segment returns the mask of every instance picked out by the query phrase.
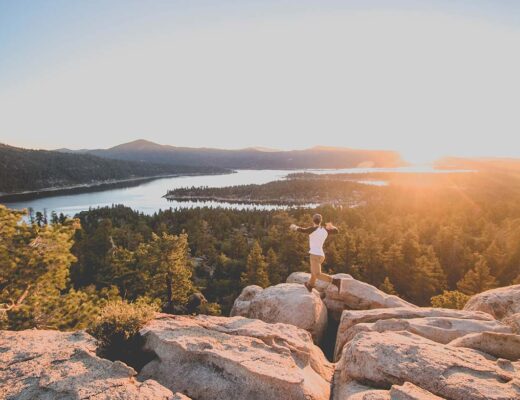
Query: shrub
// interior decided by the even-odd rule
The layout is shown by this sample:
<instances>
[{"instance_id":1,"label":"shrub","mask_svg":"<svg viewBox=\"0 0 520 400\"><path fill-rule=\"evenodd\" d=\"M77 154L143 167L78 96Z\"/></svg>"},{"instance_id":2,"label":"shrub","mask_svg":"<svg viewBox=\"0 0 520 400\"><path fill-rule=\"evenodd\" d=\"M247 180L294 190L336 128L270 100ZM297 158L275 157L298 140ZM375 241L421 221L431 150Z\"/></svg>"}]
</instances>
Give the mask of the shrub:
<instances>
[{"instance_id":1,"label":"shrub","mask_svg":"<svg viewBox=\"0 0 520 400\"><path fill-rule=\"evenodd\" d=\"M143 354L141 350L142 346L142 340L138 334L139 330L149 321L153 319L154 315L157 310L156 306L148 304L144 301L138 301L134 303L130 303L120 300L108 302L103 308L99 316L88 330L99 342L100 346L100 355L111 360L121 360L137 369L140 369L148 357Z\"/></svg>"},{"instance_id":2,"label":"shrub","mask_svg":"<svg viewBox=\"0 0 520 400\"><path fill-rule=\"evenodd\" d=\"M222 313L220 305L217 303L211 303L205 302L205 303L200 304L197 310L199 314L201 314L213 316L220 316Z\"/></svg>"},{"instance_id":3,"label":"shrub","mask_svg":"<svg viewBox=\"0 0 520 400\"><path fill-rule=\"evenodd\" d=\"M431 298L431 306L438 308L463 309L469 298L471 297L459 291L455 290L456 291L443 291L443 294L435 296Z\"/></svg>"}]
</instances>

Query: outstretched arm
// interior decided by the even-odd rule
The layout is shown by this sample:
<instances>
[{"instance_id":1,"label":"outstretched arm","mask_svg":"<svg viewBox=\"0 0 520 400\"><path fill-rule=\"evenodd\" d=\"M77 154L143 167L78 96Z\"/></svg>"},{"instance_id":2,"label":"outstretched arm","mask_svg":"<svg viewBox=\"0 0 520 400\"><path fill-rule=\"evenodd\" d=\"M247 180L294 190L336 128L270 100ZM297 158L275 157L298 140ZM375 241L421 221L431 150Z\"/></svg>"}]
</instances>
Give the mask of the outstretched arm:
<instances>
[{"instance_id":1,"label":"outstretched arm","mask_svg":"<svg viewBox=\"0 0 520 400\"><path fill-rule=\"evenodd\" d=\"M338 228L333 225L333 224L329 222L325 226L325 228L329 234L337 234L339 232Z\"/></svg>"},{"instance_id":2,"label":"outstretched arm","mask_svg":"<svg viewBox=\"0 0 520 400\"><path fill-rule=\"evenodd\" d=\"M310 234L311 233L315 230L316 230L316 227L312 226L304 228L298 226L294 224L293 223L290 227L290 229L297 232Z\"/></svg>"}]
</instances>

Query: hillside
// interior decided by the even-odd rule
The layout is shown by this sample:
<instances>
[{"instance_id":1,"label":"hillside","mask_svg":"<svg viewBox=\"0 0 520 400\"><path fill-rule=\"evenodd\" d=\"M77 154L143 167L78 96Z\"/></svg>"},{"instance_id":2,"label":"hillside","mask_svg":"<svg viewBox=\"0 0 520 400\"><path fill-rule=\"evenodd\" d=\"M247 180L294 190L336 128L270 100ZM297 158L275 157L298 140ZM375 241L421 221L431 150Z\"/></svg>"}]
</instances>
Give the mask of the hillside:
<instances>
[{"instance_id":1,"label":"hillside","mask_svg":"<svg viewBox=\"0 0 520 400\"><path fill-rule=\"evenodd\" d=\"M63 187L75 185L93 185L101 182L182 173L197 173L226 172L226 170L219 168L171 165L120 160L112 160L88 154L67 153L55 151L31 150L0 144L0 193L10 193L35 190L53 187Z\"/></svg>"},{"instance_id":2,"label":"hillside","mask_svg":"<svg viewBox=\"0 0 520 400\"><path fill-rule=\"evenodd\" d=\"M308 168L352 168L361 166L384 167L395 167L405 165L398 153L390 151L360 150L341 148L316 147L304 150L281 151L259 148L251 148L236 150L230 150L207 148L197 148L177 147L158 144L144 140L137 140L107 149L83 150L78 151L102 157L136 161L151 161L169 164L198 166L199 165L241 169L285 169Z\"/></svg>"}]
</instances>

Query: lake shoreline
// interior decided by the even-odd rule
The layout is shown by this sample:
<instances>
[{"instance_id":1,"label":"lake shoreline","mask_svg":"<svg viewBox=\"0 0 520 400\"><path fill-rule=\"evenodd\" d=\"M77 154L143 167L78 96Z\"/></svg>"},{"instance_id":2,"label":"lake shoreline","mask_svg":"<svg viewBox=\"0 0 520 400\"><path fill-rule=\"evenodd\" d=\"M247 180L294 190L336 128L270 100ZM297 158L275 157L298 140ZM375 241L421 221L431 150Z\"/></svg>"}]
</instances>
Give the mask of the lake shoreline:
<instances>
[{"instance_id":1,"label":"lake shoreline","mask_svg":"<svg viewBox=\"0 0 520 400\"><path fill-rule=\"evenodd\" d=\"M33 211L62 213L71 217L90 208L107 207L114 205L122 205L150 216L157 212L173 208L212 207L234 208L238 210L258 207L268 209L282 203L284 207L304 207L326 202L334 206L350 207L359 205L357 199L352 202L338 204L333 201L338 199L309 196L307 192L292 196L285 192L265 193L259 196L255 193L229 193L229 197L225 192L205 193L189 192L190 188L227 188L248 185L261 185L277 181L285 180L288 174L288 170L251 170L236 170L232 173L192 173L162 174L158 176L135 178L121 182L103 182L99 185L87 187L83 185L75 188L53 188L53 190L40 190L28 193L9 194L10 202L4 195L0 202L13 209L33 209ZM168 192L179 189L181 196L192 195L220 197L211 202L203 198L197 199L166 199L165 195L176 195ZM366 173L355 178L368 179L367 173L382 172L378 169L352 170L335 170L334 174L344 174L343 178L349 173ZM292 170L291 173L315 172L326 175L331 174L332 170ZM409 169L397 169L395 172L413 172ZM367 183L357 183L364 188ZM259 201L251 201L251 197Z\"/></svg>"},{"instance_id":2,"label":"lake shoreline","mask_svg":"<svg viewBox=\"0 0 520 400\"><path fill-rule=\"evenodd\" d=\"M229 197L207 196L190 196L168 195L164 195L163 197L170 201L174 201L187 202L191 201L196 202L213 202L224 203L268 205L301 205L299 206L308 205L314 208L316 205L303 200L293 199L282 200L276 199L258 199L236 198Z\"/></svg>"},{"instance_id":3,"label":"lake shoreline","mask_svg":"<svg viewBox=\"0 0 520 400\"><path fill-rule=\"evenodd\" d=\"M119 188L130 187L155 180L160 179L181 177L198 176L226 175L236 173L236 171L220 172L211 173L207 172L195 173L184 173L157 175L152 176L131 178L116 180L95 182L86 184L82 184L60 187L56 187L44 188L36 190L12 193L0 193L0 202L13 202L29 200L71 194L77 194L93 192Z\"/></svg>"}]
</instances>

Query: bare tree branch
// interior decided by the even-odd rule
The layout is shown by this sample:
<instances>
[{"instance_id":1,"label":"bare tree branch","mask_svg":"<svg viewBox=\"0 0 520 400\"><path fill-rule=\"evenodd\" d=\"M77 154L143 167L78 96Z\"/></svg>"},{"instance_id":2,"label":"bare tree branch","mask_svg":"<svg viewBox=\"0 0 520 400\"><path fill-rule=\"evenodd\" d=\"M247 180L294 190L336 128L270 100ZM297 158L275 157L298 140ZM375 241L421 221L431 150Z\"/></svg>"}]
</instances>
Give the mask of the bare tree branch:
<instances>
[{"instance_id":1,"label":"bare tree branch","mask_svg":"<svg viewBox=\"0 0 520 400\"><path fill-rule=\"evenodd\" d=\"M30 283L25 290L15 303L14 301L10 300L10 304L8 305L4 303L0 305L0 312L7 312L13 309L17 308L21 305L28 295L32 285Z\"/></svg>"}]
</instances>

